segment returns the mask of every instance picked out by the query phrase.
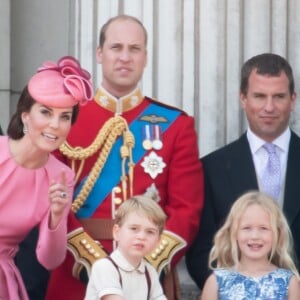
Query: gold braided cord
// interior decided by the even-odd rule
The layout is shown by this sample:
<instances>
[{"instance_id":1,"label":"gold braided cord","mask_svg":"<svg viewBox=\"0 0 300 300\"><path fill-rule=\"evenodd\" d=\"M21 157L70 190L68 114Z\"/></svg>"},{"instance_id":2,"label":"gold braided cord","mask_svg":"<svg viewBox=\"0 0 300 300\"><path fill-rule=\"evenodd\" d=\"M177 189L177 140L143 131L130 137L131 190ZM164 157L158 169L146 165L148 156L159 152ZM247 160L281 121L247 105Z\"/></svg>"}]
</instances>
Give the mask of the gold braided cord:
<instances>
[{"instance_id":1,"label":"gold braided cord","mask_svg":"<svg viewBox=\"0 0 300 300\"><path fill-rule=\"evenodd\" d=\"M127 200L127 183L128 177L126 176L126 172L125 170L126 168L125 163L126 165L126 160L129 159L129 164L128 162L129 170L130 191L130 196L133 196L133 172L131 172L132 167L130 167L130 160L132 157L132 150L134 146L134 138L133 134L129 131L124 131L123 134L123 139L124 143L122 147L120 149L120 153L122 160L122 172L121 181L123 196L123 201Z\"/></svg>"},{"instance_id":2,"label":"gold braided cord","mask_svg":"<svg viewBox=\"0 0 300 300\"><path fill-rule=\"evenodd\" d=\"M92 144L86 148L76 147L72 148L69 144L65 143L60 148L61 152L70 159L75 160L75 159L84 160L92 155L101 148L98 158L90 172L88 177L76 198L72 204L72 211L75 213L81 208L94 185L97 179L100 175L109 154L117 138L124 132L129 132L128 125L125 119L118 115L108 120L100 130L97 136ZM132 157L132 147L129 152L129 156ZM133 137L132 133L129 134L126 133L126 137L131 135ZM122 169L122 177L126 176ZM125 190L127 185L124 185ZM132 140L131 143L132 146Z\"/></svg>"},{"instance_id":3,"label":"gold braided cord","mask_svg":"<svg viewBox=\"0 0 300 300\"><path fill-rule=\"evenodd\" d=\"M113 137L110 135L104 145L102 151L100 151L98 158L90 172L88 177L81 189L79 193L75 199L72 204L72 211L75 213L81 208L93 187L102 170L106 160L109 154L114 142L117 137L117 134Z\"/></svg>"},{"instance_id":4,"label":"gold braided cord","mask_svg":"<svg viewBox=\"0 0 300 300\"><path fill-rule=\"evenodd\" d=\"M122 171L122 175L120 179L121 181L123 195L123 199L124 201L127 200L127 175L126 177L125 167L126 159L129 155L129 150L127 146L123 145L120 149L120 153L122 160L122 167L121 165Z\"/></svg>"},{"instance_id":5,"label":"gold braided cord","mask_svg":"<svg viewBox=\"0 0 300 300\"><path fill-rule=\"evenodd\" d=\"M123 134L124 138L124 142L130 150L128 154L129 161L128 164L129 169L128 173L130 186L130 197L134 196L133 195L133 185L134 177L133 173L134 165L135 165L133 161L132 155L132 151L130 151L134 148L135 142L135 140L133 134L129 131L125 131Z\"/></svg>"},{"instance_id":6,"label":"gold braided cord","mask_svg":"<svg viewBox=\"0 0 300 300\"><path fill-rule=\"evenodd\" d=\"M75 180L74 180L76 185L82 172L85 161L86 160L80 160L79 163L79 167L76 168L76 160L72 159L71 162L71 166L72 170L76 173Z\"/></svg>"},{"instance_id":7,"label":"gold braided cord","mask_svg":"<svg viewBox=\"0 0 300 300\"><path fill-rule=\"evenodd\" d=\"M100 149L107 137L113 129L119 126L123 127L124 131L126 128L128 131L128 126L126 120L122 117L119 115L113 117L106 121L106 122L103 126L99 131L93 143L86 148L80 147L74 147L70 146L67 142L63 143L60 147L60 152L70 159L82 160L87 158L91 156L97 152Z\"/></svg>"}]
</instances>

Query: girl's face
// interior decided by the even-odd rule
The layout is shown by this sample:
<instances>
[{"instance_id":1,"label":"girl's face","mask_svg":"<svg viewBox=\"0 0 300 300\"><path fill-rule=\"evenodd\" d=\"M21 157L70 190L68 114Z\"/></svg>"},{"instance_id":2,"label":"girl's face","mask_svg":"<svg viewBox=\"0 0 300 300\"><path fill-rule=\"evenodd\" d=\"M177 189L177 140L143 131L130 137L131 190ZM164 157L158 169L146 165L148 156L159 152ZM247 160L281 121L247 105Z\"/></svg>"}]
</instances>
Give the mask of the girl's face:
<instances>
[{"instance_id":1,"label":"girl's face","mask_svg":"<svg viewBox=\"0 0 300 300\"><path fill-rule=\"evenodd\" d=\"M268 260L268 256L271 251L272 247L273 234L270 222L270 216L260 205L254 204L248 207L242 215L239 224L237 234L237 241L241 254L241 261L257 261L261 260L263 261Z\"/></svg>"},{"instance_id":2,"label":"girl's face","mask_svg":"<svg viewBox=\"0 0 300 300\"><path fill-rule=\"evenodd\" d=\"M121 252L130 263L134 266L138 266L140 262L143 257L151 252L157 245L160 239L159 229L153 222L143 215L133 212L128 214L122 226L114 225L113 231L114 239L118 242L118 247Z\"/></svg>"},{"instance_id":3,"label":"girl's face","mask_svg":"<svg viewBox=\"0 0 300 300\"><path fill-rule=\"evenodd\" d=\"M30 111L22 113L22 119L24 126L28 131L25 135L25 138L30 138L33 147L37 150L41 150L49 153L58 148L65 140L70 130L71 126L71 120L73 111L73 107L67 108L58 108L48 107L43 105L39 103L35 103L32 107Z\"/></svg>"}]
</instances>

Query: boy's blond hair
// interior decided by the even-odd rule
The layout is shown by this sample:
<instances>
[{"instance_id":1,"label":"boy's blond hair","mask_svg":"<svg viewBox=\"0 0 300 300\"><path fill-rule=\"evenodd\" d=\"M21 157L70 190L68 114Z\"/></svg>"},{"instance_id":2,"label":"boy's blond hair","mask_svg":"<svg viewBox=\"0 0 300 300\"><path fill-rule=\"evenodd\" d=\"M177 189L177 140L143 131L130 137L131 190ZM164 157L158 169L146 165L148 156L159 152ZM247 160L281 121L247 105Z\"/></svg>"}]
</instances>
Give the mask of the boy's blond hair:
<instances>
[{"instance_id":1,"label":"boy's blond hair","mask_svg":"<svg viewBox=\"0 0 300 300\"><path fill-rule=\"evenodd\" d=\"M142 215L146 217L154 223L158 227L160 235L164 228L167 216L162 209L154 200L149 197L142 195L136 195L123 202L117 210L115 216L115 222L118 226L122 226L125 220L129 213L135 212Z\"/></svg>"}]
</instances>

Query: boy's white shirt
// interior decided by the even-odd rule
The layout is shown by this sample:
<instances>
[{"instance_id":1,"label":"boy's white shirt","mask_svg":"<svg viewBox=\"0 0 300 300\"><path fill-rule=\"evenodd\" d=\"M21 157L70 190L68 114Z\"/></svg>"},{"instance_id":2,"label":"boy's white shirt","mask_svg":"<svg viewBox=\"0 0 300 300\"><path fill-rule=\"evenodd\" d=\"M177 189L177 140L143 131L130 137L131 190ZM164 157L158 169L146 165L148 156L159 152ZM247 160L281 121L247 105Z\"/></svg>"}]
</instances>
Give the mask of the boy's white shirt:
<instances>
[{"instance_id":1,"label":"boy's white shirt","mask_svg":"<svg viewBox=\"0 0 300 300\"><path fill-rule=\"evenodd\" d=\"M118 266L122 279L122 287L121 285L118 271L109 259L101 259L95 262L92 267L92 271L87 288L86 293L85 300L98 300L102 297L109 294L121 295L126 300L139 300L147 298L148 288L147 282L145 274L146 266L149 273L151 282L150 300L167 300L167 299L163 292L156 269L143 259L138 268L134 268L125 258L117 248L110 256Z\"/></svg>"}]
</instances>

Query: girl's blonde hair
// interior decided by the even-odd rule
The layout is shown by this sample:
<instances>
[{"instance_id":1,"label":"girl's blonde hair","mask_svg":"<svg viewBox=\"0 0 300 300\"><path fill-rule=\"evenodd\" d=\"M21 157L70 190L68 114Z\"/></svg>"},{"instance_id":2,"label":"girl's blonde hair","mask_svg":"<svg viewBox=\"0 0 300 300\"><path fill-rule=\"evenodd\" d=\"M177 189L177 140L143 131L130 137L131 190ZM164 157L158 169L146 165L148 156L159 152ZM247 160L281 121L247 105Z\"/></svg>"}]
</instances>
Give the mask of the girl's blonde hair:
<instances>
[{"instance_id":1,"label":"girl's blonde hair","mask_svg":"<svg viewBox=\"0 0 300 300\"><path fill-rule=\"evenodd\" d=\"M164 228L165 223L166 219L166 215L162 209L152 198L142 195L136 195L123 202L120 206L116 212L115 217L115 224L122 226L128 214L134 212L141 214L149 219L153 224L157 226L161 235Z\"/></svg>"},{"instance_id":2,"label":"girl's blonde hair","mask_svg":"<svg viewBox=\"0 0 300 300\"><path fill-rule=\"evenodd\" d=\"M283 213L274 200L270 197L258 191L251 191L243 195L234 202L223 226L219 229L214 238L214 245L209 256L209 268L214 269L215 262L217 268L230 268L238 265L240 258L240 251L237 242L237 233L241 217L249 206L254 205L258 205L264 209L270 216L270 222L273 238L271 251L269 255L269 261L278 267L289 269L299 278L298 272L292 258L292 236L286 219Z\"/></svg>"}]
</instances>

